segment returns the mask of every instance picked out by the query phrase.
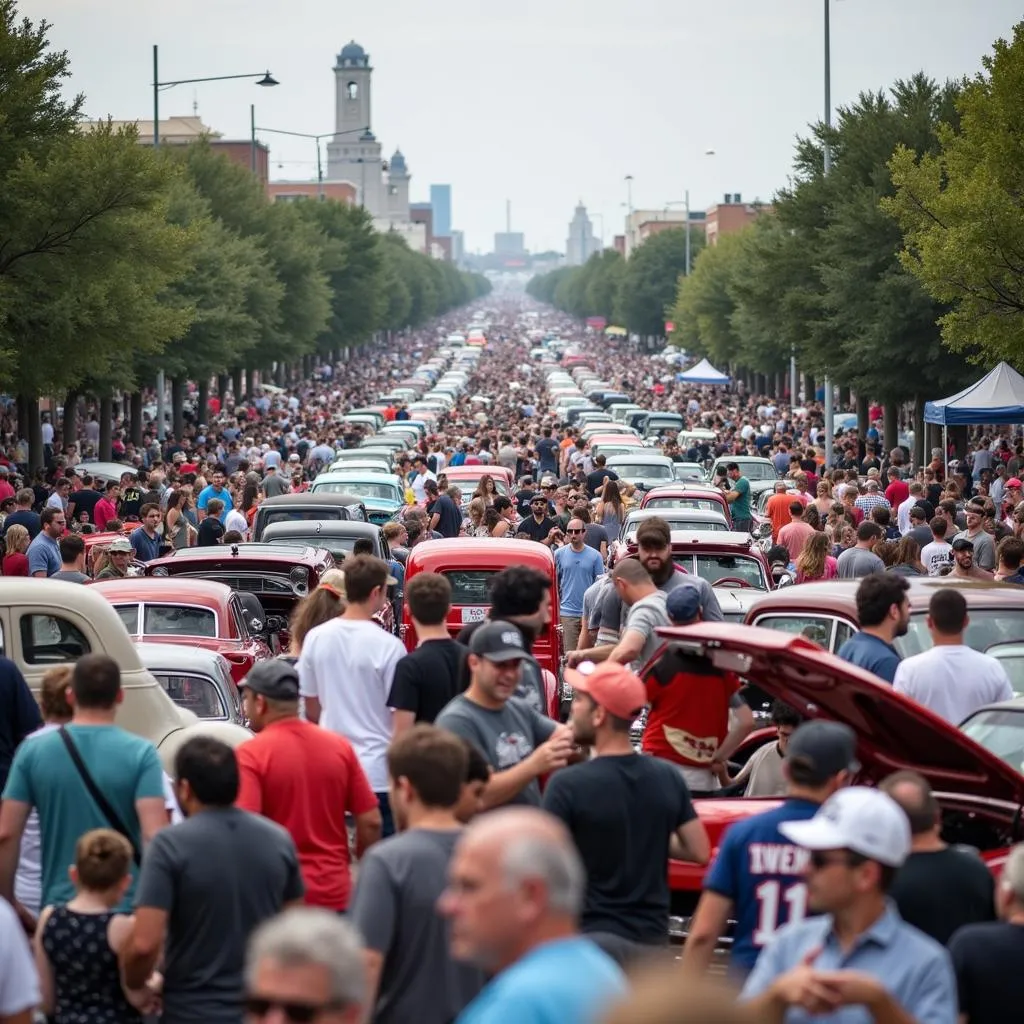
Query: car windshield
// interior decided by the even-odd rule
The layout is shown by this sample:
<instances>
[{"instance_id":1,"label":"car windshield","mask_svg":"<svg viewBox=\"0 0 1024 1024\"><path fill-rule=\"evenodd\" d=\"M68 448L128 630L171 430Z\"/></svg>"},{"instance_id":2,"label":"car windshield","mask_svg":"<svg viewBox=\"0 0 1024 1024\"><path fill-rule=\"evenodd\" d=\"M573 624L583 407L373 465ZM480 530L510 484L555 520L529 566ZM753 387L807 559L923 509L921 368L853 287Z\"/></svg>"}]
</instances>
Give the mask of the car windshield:
<instances>
[{"instance_id":1,"label":"car windshield","mask_svg":"<svg viewBox=\"0 0 1024 1024\"><path fill-rule=\"evenodd\" d=\"M470 477L454 476L449 478L449 482L457 486L461 492L465 501L474 494L479 486L482 477ZM508 488L504 479L497 476L491 476L497 494L508 496Z\"/></svg>"},{"instance_id":2,"label":"car windshield","mask_svg":"<svg viewBox=\"0 0 1024 1024\"><path fill-rule=\"evenodd\" d=\"M682 520L667 515L663 517L671 529L680 530L689 530L717 532L728 532L729 528L726 524L716 519L706 521ZM634 543L640 523L645 520L636 520L625 524L625 541Z\"/></svg>"},{"instance_id":3,"label":"car windshield","mask_svg":"<svg viewBox=\"0 0 1024 1024\"><path fill-rule=\"evenodd\" d=\"M1006 644L987 649L986 653L997 658L1006 672L1016 696L1024 696L1024 644Z\"/></svg>"},{"instance_id":4,"label":"car windshield","mask_svg":"<svg viewBox=\"0 0 1024 1024\"><path fill-rule=\"evenodd\" d=\"M264 527L276 523L306 521L337 521L343 519L343 513L341 507L333 508L329 506L319 506L315 508L302 509L298 508L280 508L267 511Z\"/></svg>"},{"instance_id":5,"label":"car windshield","mask_svg":"<svg viewBox=\"0 0 1024 1024\"><path fill-rule=\"evenodd\" d=\"M353 551L356 539L355 537L342 537L311 534L307 536L277 537L272 539L267 543L279 544L303 548L312 547L328 550L334 558L338 562Z\"/></svg>"},{"instance_id":6,"label":"car windshield","mask_svg":"<svg viewBox=\"0 0 1024 1024\"><path fill-rule=\"evenodd\" d=\"M765 579L760 562L751 557L723 554L703 554L696 555L696 571L699 576L713 583L722 579L741 579L757 589L766 589ZM682 555L678 559L687 569L690 556Z\"/></svg>"},{"instance_id":7,"label":"car windshield","mask_svg":"<svg viewBox=\"0 0 1024 1024\"><path fill-rule=\"evenodd\" d=\"M766 460L760 461L742 462L738 463L741 475L745 477L749 480L772 480L779 479L778 474L772 463Z\"/></svg>"},{"instance_id":8,"label":"car windshield","mask_svg":"<svg viewBox=\"0 0 1024 1024\"><path fill-rule=\"evenodd\" d=\"M663 498L651 498L644 506L645 510L658 509L671 509L675 508L723 512L723 503L709 498L677 497L665 497Z\"/></svg>"},{"instance_id":9,"label":"car windshield","mask_svg":"<svg viewBox=\"0 0 1024 1024\"><path fill-rule=\"evenodd\" d=\"M963 726L963 731L967 736L1011 766L1015 771L1024 772L1024 710L1010 708L994 709L977 712Z\"/></svg>"},{"instance_id":10,"label":"car windshield","mask_svg":"<svg viewBox=\"0 0 1024 1024\"><path fill-rule=\"evenodd\" d=\"M367 497L391 500L401 500L400 492L398 486L387 481L382 481L378 483L364 482L340 481L338 482L318 482L313 485L313 493L351 493L361 497Z\"/></svg>"},{"instance_id":11,"label":"car windshield","mask_svg":"<svg viewBox=\"0 0 1024 1024\"><path fill-rule=\"evenodd\" d=\"M658 463L646 464L637 464L623 463L611 467L620 477L627 480L634 479L659 479L670 480L674 477L670 466Z\"/></svg>"},{"instance_id":12,"label":"car windshield","mask_svg":"<svg viewBox=\"0 0 1024 1024\"><path fill-rule=\"evenodd\" d=\"M443 572L452 589L451 605L490 605L489 589L490 581L496 574L498 570L459 570Z\"/></svg>"},{"instance_id":13,"label":"car windshield","mask_svg":"<svg viewBox=\"0 0 1024 1024\"><path fill-rule=\"evenodd\" d=\"M992 645L1014 641L1024 641L1024 627L1018 607L1010 606L1004 608L971 608L968 625L963 636L966 645L977 651L985 652ZM923 609L911 615L907 634L895 640L895 645L903 659L931 648L932 644L931 635L927 627L927 610Z\"/></svg>"},{"instance_id":14,"label":"car windshield","mask_svg":"<svg viewBox=\"0 0 1024 1024\"><path fill-rule=\"evenodd\" d=\"M154 672L155 677L174 703L193 712L201 719L223 719L229 717L214 682L204 677L174 673Z\"/></svg>"},{"instance_id":15,"label":"car windshield","mask_svg":"<svg viewBox=\"0 0 1024 1024\"><path fill-rule=\"evenodd\" d=\"M143 635L175 635L213 637L217 636L215 612L211 609L165 605L145 604L143 615Z\"/></svg>"}]
</instances>

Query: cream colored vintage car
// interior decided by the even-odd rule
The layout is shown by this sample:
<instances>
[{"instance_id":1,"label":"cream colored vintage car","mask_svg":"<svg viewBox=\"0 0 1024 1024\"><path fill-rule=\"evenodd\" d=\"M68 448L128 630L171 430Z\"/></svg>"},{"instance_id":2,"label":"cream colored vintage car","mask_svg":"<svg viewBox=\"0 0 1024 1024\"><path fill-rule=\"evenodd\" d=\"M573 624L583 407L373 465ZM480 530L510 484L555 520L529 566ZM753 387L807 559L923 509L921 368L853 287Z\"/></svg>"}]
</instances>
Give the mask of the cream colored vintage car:
<instances>
[{"instance_id":1,"label":"cream colored vintage car","mask_svg":"<svg viewBox=\"0 0 1024 1024\"><path fill-rule=\"evenodd\" d=\"M120 617L111 604L89 586L52 580L0 578L0 652L18 665L37 697L43 674L55 666L70 664L86 653L105 653L120 665L124 700L118 711L118 725L151 741L158 749L165 768L170 771L176 751L191 735L214 735L234 747L252 736L246 728L229 722L200 721L195 714L175 704L144 665Z\"/></svg>"}]
</instances>

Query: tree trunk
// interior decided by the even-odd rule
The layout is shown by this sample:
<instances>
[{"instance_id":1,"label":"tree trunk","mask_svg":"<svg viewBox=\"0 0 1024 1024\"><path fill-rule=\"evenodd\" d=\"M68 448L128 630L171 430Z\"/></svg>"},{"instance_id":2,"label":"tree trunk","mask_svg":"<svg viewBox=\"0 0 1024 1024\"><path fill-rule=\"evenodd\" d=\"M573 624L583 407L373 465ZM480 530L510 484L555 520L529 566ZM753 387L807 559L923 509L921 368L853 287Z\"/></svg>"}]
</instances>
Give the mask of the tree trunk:
<instances>
[{"instance_id":1,"label":"tree trunk","mask_svg":"<svg viewBox=\"0 0 1024 1024\"><path fill-rule=\"evenodd\" d=\"M283 361L279 361L275 366L274 380L277 387L285 387L286 373L286 365Z\"/></svg>"},{"instance_id":2,"label":"tree trunk","mask_svg":"<svg viewBox=\"0 0 1024 1024\"><path fill-rule=\"evenodd\" d=\"M804 403L809 405L816 401L816 382L813 375L804 373Z\"/></svg>"},{"instance_id":3,"label":"tree trunk","mask_svg":"<svg viewBox=\"0 0 1024 1024\"><path fill-rule=\"evenodd\" d=\"M914 441L913 461L915 469L919 470L926 466L929 460L929 454L927 448L928 425L924 421L923 416L925 400L922 396L917 396L913 410L913 419Z\"/></svg>"},{"instance_id":4,"label":"tree trunk","mask_svg":"<svg viewBox=\"0 0 1024 1024\"><path fill-rule=\"evenodd\" d=\"M171 419L172 429L175 439L180 439L184 431L184 382L179 378L172 378L170 382L171 388Z\"/></svg>"},{"instance_id":5,"label":"tree trunk","mask_svg":"<svg viewBox=\"0 0 1024 1024\"><path fill-rule=\"evenodd\" d=\"M236 367L232 373L232 378L234 401L236 410L242 406L244 380L243 382L244 370L240 367Z\"/></svg>"},{"instance_id":6,"label":"tree trunk","mask_svg":"<svg viewBox=\"0 0 1024 1024\"><path fill-rule=\"evenodd\" d=\"M839 396L838 400L839 408L837 411L846 411L851 403L851 390L849 386L844 384L838 384ZM834 380L832 385L835 385Z\"/></svg>"},{"instance_id":7,"label":"tree trunk","mask_svg":"<svg viewBox=\"0 0 1024 1024\"><path fill-rule=\"evenodd\" d=\"M72 390L66 393L63 410L61 433L61 443L63 450L78 440L78 419L77 415L79 395L78 390Z\"/></svg>"},{"instance_id":8,"label":"tree trunk","mask_svg":"<svg viewBox=\"0 0 1024 1024\"><path fill-rule=\"evenodd\" d=\"M129 438L136 447L141 446L143 438L143 417L142 413L143 401L142 391L133 391L129 397L129 410L128 414L129 426Z\"/></svg>"},{"instance_id":9,"label":"tree trunk","mask_svg":"<svg viewBox=\"0 0 1024 1024\"><path fill-rule=\"evenodd\" d=\"M112 433L113 401L108 395L99 399L99 422L100 426L99 455L100 460L107 461L112 460ZM136 422L139 426L139 433L141 442L141 411L142 397L140 392L134 392L131 396L131 402L133 411L131 421L133 436L136 429Z\"/></svg>"},{"instance_id":10,"label":"tree trunk","mask_svg":"<svg viewBox=\"0 0 1024 1024\"><path fill-rule=\"evenodd\" d=\"M30 475L42 468L44 463L44 455L38 398L25 398L28 423L29 463Z\"/></svg>"},{"instance_id":11,"label":"tree trunk","mask_svg":"<svg viewBox=\"0 0 1024 1024\"><path fill-rule=\"evenodd\" d=\"M942 447L942 425L934 423L927 423L927 453L928 461L930 461L932 449L938 449L941 453Z\"/></svg>"},{"instance_id":12,"label":"tree trunk","mask_svg":"<svg viewBox=\"0 0 1024 1024\"><path fill-rule=\"evenodd\" d=\"M258 379L258 375L255 369L250 367L246 372L246 395L250 400L255 393Z\"/></svg>"},{"instance_id":13,"label":"tree trunk","mask_svg":"<svg viewBox=\"0 0 1024 1024\"><path fill-rule=\"evenodd\" d=\"M968 447L968 427L965 425L956 425L948 427L948 436L950 441L954 444L956 457L962 459L966 454Z\"/></svg>"},{"instance_id":14,"label":"tree trunk","mask_svg":"<svg viewBox=\"0 0 1024 1024\"><path fill-rule=\"evenodd\" d=\"M208 415L210 394L209 393L209 377L202 377L198 383L198 388L196 412L196 424L201 423L206 423Z\"/></svg>"},{"instance_id":15,"label":"tree trunk","mask_svg":"<svg viewBox=\"0 0 1024 1024\"><path fill-rule=\"evenodd\" d=\"M883 435L885 450L890 451L898 445L899 441L898 412L898 406L896 402L886 401L883 408Z\"/></svg>"},{"instance_id":16,"label":"tree trunk","mask_svg":"<svg viewBox=\"0 0 1024 1024\"><path fill-rule=\"evenodd\" d=\"M29 423L27 401L25 396L19 395L17 398L16 410L17 408L17 422L18 438L27 440L29 431Z\"/></svg>"},{"instance_id":17,"label":"tree trunk","mask_svg":"<svg viewBox=\"0 0 1024 1024\"><path fill-rule=\"evenodd\" d=\"M225 374L218 374L217 379L217 392L222 411L226 404L226 397L229 385L229 375ZM203 423L209 422L206 420L202 420Z\"/></svg>"},{"instance_id":18,"label":"tree trunk","mask_svg":"<svg viewBox=\"0 0 1024 1024\"><path fill-rule=\"evenodd\" d=\"M865 393L856 395L856 404L857 426L859 436L863 438L866 434L868 427L868 399Z\"/></svg>"}]
</instances>

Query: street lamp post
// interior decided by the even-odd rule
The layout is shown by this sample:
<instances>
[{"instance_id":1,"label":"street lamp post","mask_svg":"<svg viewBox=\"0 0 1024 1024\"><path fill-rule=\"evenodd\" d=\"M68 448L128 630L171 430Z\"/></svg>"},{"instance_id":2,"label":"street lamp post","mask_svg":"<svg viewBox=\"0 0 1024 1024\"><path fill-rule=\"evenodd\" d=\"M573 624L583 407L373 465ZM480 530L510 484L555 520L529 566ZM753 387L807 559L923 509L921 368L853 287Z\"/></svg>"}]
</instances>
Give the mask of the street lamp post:
<instances>
[{"instance_id":1,"label":"street lamp post","mask_svg":"<svg viewBox=\"0 0 1024 1024\"><path fill-rule=\"evenodd\" d=\"M267 69L263 74L258 73L215 76L160 82L159 75L158 45L153 44L153 143L155 150L160 144L159 121L159 89L173 88L178 85L237 79L256 79L255 84L264 87L279 85ZM163 369L157 372L157 436L159 441L164 441L166 434L164 418L165 412L165 375ZM255 145L251 152L251 164L254 172L256 163Z\"/></svg>"},{"instance_id":2,"label":"street lamp post","mask_svg":"<svg viewBox=\"0 0 1024 1024\"><path fill-rule=\"evenodd\" d=\"M325 138L332 138L342 135L365 132L368 128L364 127L342 131L335 131L317 134L298 132L289 130L273 129L257 126L255 122L254 105L251 105L251 117L252 145L255 150L257 132L278 134L315 140L317 159L316 157L318 189L318 197L319 201L324 201L323 183L324 179L322 167L320 141Z\"/></svg>"},{"instance_id":3,"label":"street lamp post","mask_svg":"<svg viewBox=\"0 0 1024 1024\"><path fill-rule=\"evenodd\" d=\"M831 158L828 134L831 126L830 49L830 0L823 0L824 14L824 96L826 133L823 149L823 168L825 176L831 171ZM826 440L824 466L831 469L833 461L834 417L833 392L831 377L826 374L824 379L825 403L824 415Z\"/></svg>"}]
</instances>

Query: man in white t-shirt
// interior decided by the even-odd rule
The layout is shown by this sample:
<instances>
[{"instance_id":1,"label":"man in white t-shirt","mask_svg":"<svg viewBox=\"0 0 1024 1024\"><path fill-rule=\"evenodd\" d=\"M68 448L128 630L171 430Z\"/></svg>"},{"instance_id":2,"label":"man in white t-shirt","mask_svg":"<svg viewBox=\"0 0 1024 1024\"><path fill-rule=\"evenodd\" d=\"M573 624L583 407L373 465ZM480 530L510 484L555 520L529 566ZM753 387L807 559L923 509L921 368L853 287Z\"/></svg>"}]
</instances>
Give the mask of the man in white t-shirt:
<instances>
[{"instance_id":1,"label":"man in white t-shirt","mask_svg":"<svg viewBox=\"0 0 1024 1024\"><path fill-rule=\"evenodd\" d=\"M372 555L347 557L344 564L347 605L344 614L313 629L304 640L298 666L306 719L344 736L351 743L380 803L384 837L395 831L388 798L389 779L386 754L393 735L393 713L388 703L397 663L406 653L404 645L372 620L387 600L387 587L397 582L388 573L388 564Z\"/></svg>"},{"instance_id":2,"label":"man in white t-shirt","mask_svg":"<svg viewBox=\"0 0 1024 1024\"><path fill-rule=\"evenodd\" d=\"M953 565L953 556L951 544L945 539L949 524L945 518L937 516L931 520L932 541L922 547L920 555L921 561L930 576L938 576L942 574L941 570L945 567Z\"/></svg>"},{"instance_id":3,"label":"man in white t-shirt","mask_svg":"<svg viewBox=\"0 0 1024 1024\"><path fill-rule=\"evenodd\" d=\"M1014 693L1007 675L1000 661L965 645L963 634L969 622L966 600L960 590L951 587L936 590L930 599L927 623L933 642L932 649L902 660L896 670L893 685L895 690L917 701L954 725L958 725L979 708L987 704L1013 699Z\"/></svg>"},{"instance_id":4,"label":"man in white t-shirt","mask_svg":"<svg viewBox=\"0 0 1024 1024\"><path fill-rule=\"evenodd\" d=\"M437 476L429 470L425 459L418 455L414 461L414 474L410 481L410 486L414 494L417 503L423 504L427 501L425 486L428 479L436 482Z\"/></svg>"}]
</instances>

